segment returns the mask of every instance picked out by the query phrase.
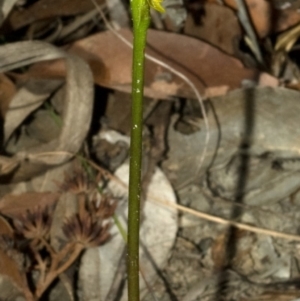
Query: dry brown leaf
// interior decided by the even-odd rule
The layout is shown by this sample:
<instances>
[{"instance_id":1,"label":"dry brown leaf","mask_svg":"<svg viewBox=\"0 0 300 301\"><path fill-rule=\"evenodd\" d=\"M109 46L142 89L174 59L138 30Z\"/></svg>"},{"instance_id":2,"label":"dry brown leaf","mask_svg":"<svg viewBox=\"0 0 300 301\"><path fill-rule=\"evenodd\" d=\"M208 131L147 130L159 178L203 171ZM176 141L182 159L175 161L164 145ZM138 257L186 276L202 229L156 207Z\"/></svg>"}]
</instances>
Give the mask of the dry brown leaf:
<instances>
[{"instance_id":1,"label":"dry brown leaf","mask_svg":"<svg viewBox=\"0 0 300 301\"><path fill-rule=\"evenodd\" d=\"M22 295L24 293L28 293L26 280L25 275L22 271L23 261L23 256L16 250L10 246L10 240L5 239L13 239L13 231L10 225L4 218L0 216L0 298L6 300L16 300L18 295Z\"/></svg>"},{"instance_id":2,"label":"dry brown leaf","mask_svg":"<svg viewBox=\"0 0 300 301\"><path fill-rule=\"evenodd\" d=\"M11 135L15 130L24 120L29 114L35 110L44 103L45 99L52 93L62 84L62 80L47 80L29 79L17 93L10 103L8 111L5 117L5 126L4 131L5 135L4 138L4 142L7 142Z\"/></svg>"},{"instance_id":3,"label":"dry brown leaf","mask_svg":"<svg viewBox=\"0 0 300 301\"><path fill-rule=\"evenodd\" d=\"M224 86L231 90L241 87L244 80L256 81L262 74L258 70L245 68L240 61L222 52L208 44L193 38L173 33L149 30L147 52L172 66L192 80L201 93L205 93L205 90L212 87L216 88L221 87L220 91L224 91ZM110 31L106 31L78 41L68 47L68 52L79 56L88 62L93 72L95 82L100 85L129 93L131 92L131 62L132 60L131 49L122 42ZM166 70L152 62L146 61L145 88L145 95L149 97L158 98L168 98L173 95L176 96L194 98L195 96L190 87L179 78L170 73ZM41 77L58 76L63 76L64 72L64 68L61 61L57 61L45 64L45 63L34 66L30 71L32 75ZM133 34L127 29L123 29L118 32L130 41Z\"/></svg>"},{"instance_id":4,"label":"dry brown leaf","mask_svg":"<svg viewBox=\"0 0 300 301\"><path fill-rule=\"evenodd\" d=\"M300 17L299 10L291 7L285 10L281 10L278 12L277 13L277 17L275 13L274 15L276 16L276 23L274 27L274 31L277 32L281 32L285 30L294 26L300 22Z\"/></svg>"},{"instance_id":5,"label":"dry brown leaf","mask_svg":"<svg viewBox=\"0 0 300 301\"><path fill-rule=\"evenodd\" d=\"M0 116L4 117L8 109L10 103L12 99L16 92L16 88L14 84L6 75L2 74L0 74Z\"/></svg>"},{"instance_id":6,"label":"dry brown leaf","mask_svg":"<svg viewBox=\"0 0 300 301\"><path fill-rule=\"evenodd\" d=\"M223 6L208 3L203 5L202 9L204 10L204 13L200 15L196 12L194 17L190 14L186 18L184 33L190 36L196 37L205 41L231 55L237 55L237 50L238 42L242 35L240 24L238 19L234 12L229 7Z\"/></svg>"},{"instance_id":7,"label":"dry brown leaf","mask_svg":"<svg viewBox=\"0 0 300 301\"><path fill-rule=\"evenodd\" d=\"M18 151L16 157L21 167L16 171L10 179L10 182L25 180L34 176L44 171L49 166L63 163L70 159L80 148L89 128L92 113L93 103L93 82L92 75L89 68L86 63L76 56L69 54L49 44L35 41L8 44L0 47L0 71L7 71L31 64L35 62L61 58L66 59L67 75L65 91L63 115L63 123L59 137L51 142L42 144L29 149L25 148ZM6 119L4 128L10 121ZM20 97L17 92L16 97ZM6 136L8 138L9 132Z\"/></svg>"},{"instance_id":8,"label":"dry brown leaf","mask_svg":"<svg viewBox=\"0 0 300 301\"><path fill-rule=\"evenodd\" d=\"M70 16L86 12L93 9L94 6L91 0L41 0L36 2L27 8L22 10L14 10L11 14L5 25L11 30L13 31L30 24L36 21L47 19L56 18L60 16ZM104 3L104 0L95 0L100 5Z\"/></svg>"},{"instance_id":9,"label":"dry brown leaf","mask_svg":"<svg viewBox=\"0 0 300 301\"><path fill-rule=\"evenodd\" d=\"M26 213L27 210L33 210L37 208L35 207L39 207L42 209L46 207L51 207L55 205L59 197L59 193L45 192L39 193L41 192L27 192L18 195L8 194L0 199L0 212L4 215L11 217L15 217L20 215Z\"/></svg>"},{"instance_id":10,"label":"dry brown leaf","mask_svg":"<svg viewBox=\"0 0 300 301\"><path fill-rule=\"evenodd\" d=\"M292 6L286 9L281 9L275 6L271 1L253 0L245 0L250 15L256 31L260 38L264 38L270 34L282 31L287 29L297 24L300 20L300 15L296 7L294 7L292 2ZM237 9L237 5L235 0L224 0L225 3L230 7L236 10ZM208 1L214 3L219 3L217 0L213 0Z\"/></svg>"},{"instance_id":11,"label":"dry brown leaf","mask_svg":"<svg viewBox=\"0 0 300 301\"><path fill-rule=\"evenodd\" d=\"M6 219L4 219L1 215L0 218L0 237L1 235L5 235L11 237L12 237L13 233L13 230L9 223L8 223Z\"/></svg>"},{"instance_id":12,"label":"dry brown leaf","mask_svg":"<svg viewBox=\"0 0 300 301\"><path fill-rule=\"evenodd\" d=\"M18 265L16 261L0 248L0 267L1 275L0 273L1 287L1 297L8 295L19 294L14 290L18 289L19 293L25 292L27 287L25 276L19 269ZM9 282L4 285L5 280Z\"/></svg>"}]
</instances>

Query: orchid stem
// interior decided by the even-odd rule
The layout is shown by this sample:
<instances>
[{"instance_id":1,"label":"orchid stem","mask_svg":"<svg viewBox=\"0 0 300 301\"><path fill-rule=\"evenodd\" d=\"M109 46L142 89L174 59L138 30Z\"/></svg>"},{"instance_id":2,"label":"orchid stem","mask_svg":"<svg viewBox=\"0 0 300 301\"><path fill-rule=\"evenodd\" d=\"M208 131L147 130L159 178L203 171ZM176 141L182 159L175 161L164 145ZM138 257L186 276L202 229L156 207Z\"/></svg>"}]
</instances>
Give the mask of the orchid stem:
<instances>
[{"instance_id":1,"label":"orchid stem","mask_svg":"<svg viewBox=\"0 0 300 301\"><path fill-rule=\"evenodd\" d=\"M131 127L130 161L129 180L129 192L128 215L128 256L127 260L128 268L128 301L139 301L139 238L140 216L141 180L142 148L142 136L143 104L144 72L145 49L146 43L147 32L150 22L150 6L163 13L164 9L161 4L162 0L131 0L131 8L133 23L133 54L132 77L132 104Z\"/></svg>"},{"instance_id":2,"label":"orchid stem","mask_svg":"<svg viewBox=\"0 0 300 301\"><path fill-rule=\"evenodd\" d=\"M144 70L144 54L146 42L146 37L147 31L150 21L150 8L146 0L132 0L131 5L133 20L133 54L132 77L132 95L131 128L130 160L129 183L128 225L128 256L127 260L128 278L128 301L139 301L139 235L140 213L141 179L142 147L142 136L143 104Z\"/></svg>"}]
</instances>

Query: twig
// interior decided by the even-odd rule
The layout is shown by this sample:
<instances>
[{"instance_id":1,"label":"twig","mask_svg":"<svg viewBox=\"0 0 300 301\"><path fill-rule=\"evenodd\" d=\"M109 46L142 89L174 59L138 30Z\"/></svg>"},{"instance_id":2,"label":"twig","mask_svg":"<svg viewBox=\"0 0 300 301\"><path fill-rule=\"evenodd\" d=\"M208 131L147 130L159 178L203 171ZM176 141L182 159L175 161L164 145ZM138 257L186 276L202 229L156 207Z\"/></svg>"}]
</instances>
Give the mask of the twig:
<instances>
[{"instance_id":1,"label":"twig","mask_svg":"<svg viewBox=\"0 0 300 301\"><path fill-rule=\"evenodd\" d=\"M43 260L39 252L34 248L32 248L32 251L34 255L34 258L37 260L40 274L39 277L39 281L44 282L45 278L46 272L47 267L45 262Z\"/></svg>"},{"instance_id":2,"label":"twig","mask_svg":"<svg viewBox=\"0 0 300 301\"><path fill-rule=\"evenodd\" d=\"M51 264L50 270L49 271L44 280L45 281L40 281L37 287L35 294L36 299L40 298L45 291L53 281L54 279L58 277L58 275L62 273L69 268L78 257L79 255L82 251L84 247L82 244L76 243L75 245L73 244L68 244L62 251L62 252L57 253L56 257L51 259L54 261ZM59 267L58 267L60 262L64 259L66 255L70 250L71 247L75 247L74 248L71 254L65 262Z\"/></svg>"},{"instance_id":3,"label":"twig","mask_svg":"<svg viewBox=\"0 0 300 301\"><path fill-rule=\"evenodd\" d=\"M186 212L190 214L209 221L220 224L236 227L236 228L246 230L250 232L261 234L269 235L273 237L283 238L284 239L291 240L300 241L300 236L292 234L281 232L271 230L257 227L244 224L232 221L219 217L206 213L199 211L180 205L172 203L166 200L160 199L156 197L151 196L151 192L148 195L150 201L160 204L164 206L171 207L175 208L183 212ZM119 184L121 183L121 188L127 189L127 185L114 175L111 175L110 178L115 181ZM235 206L241 206L238 204L232 204ZM259 209L255 208L257 210Z\"/></svg>"},{"instance_id":4,"label":"twig","mask_svg":"<svg viewBox=\"0 0 300 301\"><path fill-rule=\"evenodd\" d=\"M84 248L84 246L82 244L78 243L77 242L74 248L73 252L65 263L56 271L58 275L62 273L72 265L74 261L78 258L79 254L81 253Z\"/></svg>"},{"instance_id":5,"label":"twig","mask_svg":"<svg viewBox=\"0 0 300 301\"><path fill-rule=\"evenodd\" d=\"M47 250L51 256L52 257L54 257L56 254L56 252L52 246L48 243L46 239L42 237L40 240L41 240L41 242Z\"/></svg>"},{"instance_id":6,"label":"twig","mask_svg":"<svg viewBox=\"0 0 300 301\"><path fill-rule=\"evenodd\" d=\"M157 203L161 203L162 205L172 207L184 212L191 214L198 217L212 222L226 225L233 226L237 228L260 234L270 235L271 236L285 239L290 240L300 241L300 236L295 235L287 233L279 232L271 230L251 226L241 223L235 222L218 217L189 208L184 206L171 203L165 200L158 199L154 197L153 198L150 193L149 198L151 199L149 200ZM105 175L112 180L119 184L122 188L127 189L128 187L123 181L116 176L110 173L109 171L105 170ZM104 169L93 162L89 160L87 160L91 165L100 171L104 171ZM71 153L65 152L64 153L71 155ZM241 205L235 204L236 207Z\"/></svg>"},{"instance_id":7,"label":"twig","mask_svg":"<svg viewBox=\"0 0 300 301\"><path fill-rule=\"evenodd\" d=\"M300 241L300 236L292 234L281 232L271 230L257 227L229 220L196 210L164 200L151 197L150 201L161 204L168 207L172 207L177 209L183 212L185 212L198 217L205 220L224 225L232 226L236 228L244 230L255 233L260 234L268 235L273 237L282 238L287 240L291 240Z\"/></svg>"}]
</instances>

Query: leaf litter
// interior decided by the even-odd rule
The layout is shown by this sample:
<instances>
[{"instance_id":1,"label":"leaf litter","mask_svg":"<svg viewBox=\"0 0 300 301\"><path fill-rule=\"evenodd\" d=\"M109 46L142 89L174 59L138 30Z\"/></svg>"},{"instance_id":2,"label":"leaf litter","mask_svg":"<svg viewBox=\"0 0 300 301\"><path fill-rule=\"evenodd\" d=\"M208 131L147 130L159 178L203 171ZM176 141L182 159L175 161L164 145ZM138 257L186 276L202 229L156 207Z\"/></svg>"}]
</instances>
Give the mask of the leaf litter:
<instances>
[{"instance_id":1,"label":"leaf litter","mask_svg":"<svg viewBox=\"0 0 300 301\"><path fill-rule=\"evenodd\" d=\"M272 299L293 300L300 296L293 281L299 277L298 240L291 235L298 235L299 178L298 113L299 68L297 58L298 45L299 1L245 1L265 64L263 68L256 60L253 39L244 30L244 21L237 13L241 8L233 1L190 1L184 3L165 0L166 15L153 15L153 26L149 31L147 54L157 58L146 62L143 175L144 203L141 234L141 263L143 278L147 282L143 289L144 300L153 300L153 295L159 300L235 300ZM109 30L104 30L105 22L98 15L92 1L3 1L1 35L5 42L0 47L1 90L0 101L2 128L0 166L0 201L1 223L0 257L1 299L14 300L88 300L114 300L125 280L123 231L126 219L126 185L131 76L131 50ZM210 139L206 138L203 106L199 108L192 85L199 91L204 100ZM121 14L123 25L128 23L123 10L116 11L123 3L107 6L112 21ZM203 213L202 219L185 212L177 213L175 193L179 204ZM131 42L131 31L122 27L117 34ZM212 218L218 217L229 223L219 224ZM275 230L273 235L264 234L263 229ZM97 1L101 8L106 9L106 1ZM239 223L256 228L238 228ZM86 249L81 260L76 258ZM207 222L204 215L213 217ZM191 85L181 79L187 77ZM28 41L33 37L40 41ZM89 248L103 243L101 247Z\"/></svg>"}]
</instances>

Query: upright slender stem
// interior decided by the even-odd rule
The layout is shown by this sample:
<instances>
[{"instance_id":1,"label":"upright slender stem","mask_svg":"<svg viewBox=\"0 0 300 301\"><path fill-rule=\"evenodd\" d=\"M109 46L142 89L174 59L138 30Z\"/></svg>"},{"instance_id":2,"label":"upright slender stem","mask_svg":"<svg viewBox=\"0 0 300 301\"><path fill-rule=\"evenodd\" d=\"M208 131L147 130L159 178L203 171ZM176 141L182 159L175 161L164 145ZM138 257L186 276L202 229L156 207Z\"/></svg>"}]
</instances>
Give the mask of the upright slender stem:
<instances>
[{"instance_id":1,"label":"upright slender stem","mask_svg":"<svg viewBox=\"0 0 300 301\"><path fill-rule=\"evenodd\" d=\"M142 127L143 105L144 68L144 55L147 31L150 21L149 5L147 1L139 0L131 0L131 4L133 20L133 31L134 35L133 48L132 83L132 111L130 157L129 188L128 223L128 300L133 301L139 301L139 234L140 212L141 180L142 146Z\"/></svg>"}]
</instances>

